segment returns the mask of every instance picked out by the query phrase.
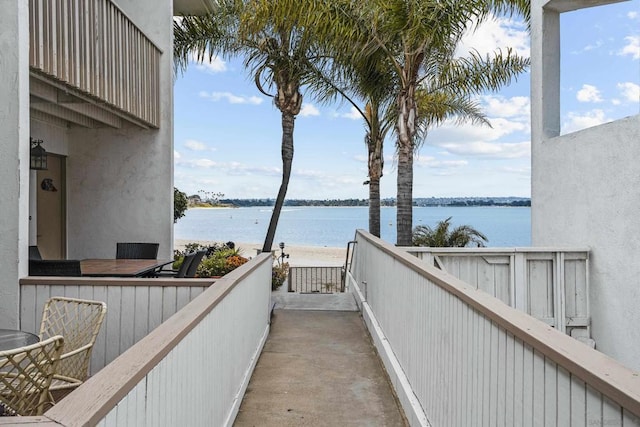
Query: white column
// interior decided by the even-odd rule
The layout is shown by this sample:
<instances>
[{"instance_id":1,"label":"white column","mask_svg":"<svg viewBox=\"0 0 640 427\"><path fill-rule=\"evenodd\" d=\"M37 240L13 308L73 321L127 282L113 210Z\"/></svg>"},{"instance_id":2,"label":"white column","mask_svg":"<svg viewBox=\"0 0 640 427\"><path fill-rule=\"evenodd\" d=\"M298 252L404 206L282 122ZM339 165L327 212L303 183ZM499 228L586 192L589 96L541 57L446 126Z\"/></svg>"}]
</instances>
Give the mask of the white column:
<instances>
[{"instance_id":1,"label":"white column","mask_svg":"<svg viewBox=\"0 0 640 427\"><path fill-rule=\"evenodd\" d=\"M534 246L538 244L539 236L538 231L541 220L537 203L544 203L544 189L541 182L544 178L545 169L538 164L543 142L560 134L560 19L559 12L548 7L549 0L532 0L531 5L531 172L531 185L532 207L531 212L532 242Z\"/></svg>"},{"instance_id":2,"label":"white column","mask_svg":"<svg viewBox=\"0 0 640 427\"><path fill-rule=\"evenodd\" d=\"M548 0L533 0L531 7L531 87L532 143L536 144L560 134L560 17L557 11L544 7Z\"/></svg>"},{"instance_id":3,"label":"white column","mask_svg":"<svg viewBox=\"0 0 640 427\"><path fill-rule=\"evenodd\" d=\"M28 0L0 0L0 61L0 264L0 328L18 328L19 278L28 274L29 173L29 39Z\"/></svg>"}]
</instances>

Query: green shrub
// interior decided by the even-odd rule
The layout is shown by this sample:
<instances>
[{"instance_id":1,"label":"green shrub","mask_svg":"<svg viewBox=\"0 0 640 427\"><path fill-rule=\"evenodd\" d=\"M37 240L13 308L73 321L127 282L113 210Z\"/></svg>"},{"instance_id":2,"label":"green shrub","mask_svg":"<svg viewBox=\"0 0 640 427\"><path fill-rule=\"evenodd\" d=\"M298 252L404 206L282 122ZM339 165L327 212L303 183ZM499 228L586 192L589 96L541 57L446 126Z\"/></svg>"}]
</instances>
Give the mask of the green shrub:
<instances>
[{"instance_id":1,"label":"green shrub","mask_svg":"<svg viewBox=\"0 0 640 427\"><path fill-rule=\"evenodd\" d=\"M179 268L186 253L202 250L207 250L207 253L202 260L195 275L202 278L217 276L223 276L248 261L248 259L240 255L241 251L233 242L221 243L216 243L209 245L204 245L194 242L185 244L185 251L174 251L174 269Z\"/></svg>"},{"instance_id":2,"label":"green shrub","mask_svg":"<svg viewBox=\"0 0 640 427\"><path fill-rule=\"evenodd\" d=\"M223 276L241 265L247 262L246 258L239 256L239 249L225 249L216 251L204 258L199 267L197 273L199 277L204 277Z\"/></svg>"},{"instance_id":3,"label":"green shrub","mask_svg":"<svg viewBox=\"0 0 640 427\"><path fill-rule=\"evenodd\" d=\"M287 277L289 269L289 263L283 262L285 263L279 264L279 263L273 266L272 273L272 290L276 290L283 284Z\"/></svg>"}]
</instances>

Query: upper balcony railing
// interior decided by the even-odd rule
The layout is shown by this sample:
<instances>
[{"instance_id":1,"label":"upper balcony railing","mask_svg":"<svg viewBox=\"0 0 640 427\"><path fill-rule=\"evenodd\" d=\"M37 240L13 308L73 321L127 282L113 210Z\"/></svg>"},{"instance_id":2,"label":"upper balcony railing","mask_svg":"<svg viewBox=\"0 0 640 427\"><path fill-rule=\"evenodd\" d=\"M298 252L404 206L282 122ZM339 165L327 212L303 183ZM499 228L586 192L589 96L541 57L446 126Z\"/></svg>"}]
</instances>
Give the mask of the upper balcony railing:
<instances>
[{"instance_id":1,"label":"upper balcony railing","mask_svg":"<svg viewBox=\"0 0 640 427\"><path fill-rule=\"evenodd\" d=\"M160 117L159 89L160 61L161 52L113 2L107 0L30 0L30 69L78 91L96 101L107 105L152 127L159 127Z\"/></svg>"}]
</instances>

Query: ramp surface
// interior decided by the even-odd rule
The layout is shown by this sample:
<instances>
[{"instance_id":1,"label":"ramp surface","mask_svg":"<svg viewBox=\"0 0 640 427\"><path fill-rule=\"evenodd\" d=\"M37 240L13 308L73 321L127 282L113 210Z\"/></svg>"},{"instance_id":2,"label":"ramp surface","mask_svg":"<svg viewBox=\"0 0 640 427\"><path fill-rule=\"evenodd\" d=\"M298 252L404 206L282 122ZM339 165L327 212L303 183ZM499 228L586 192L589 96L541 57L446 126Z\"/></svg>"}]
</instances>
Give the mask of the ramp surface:
<instances>
[{"instance_id":1,"label":"ramp surface","mask_svg":"<svg viewBox=\"0 0 640 427\"><path fill-rule=\"evenodd\" d=\"M270 334L249 384L234 425L238 427L256 426L407 426L406 422L394 396L383 367L373 346L359 313L351 311L295 310L275 309Z\"/></svg>"}]
</instances>

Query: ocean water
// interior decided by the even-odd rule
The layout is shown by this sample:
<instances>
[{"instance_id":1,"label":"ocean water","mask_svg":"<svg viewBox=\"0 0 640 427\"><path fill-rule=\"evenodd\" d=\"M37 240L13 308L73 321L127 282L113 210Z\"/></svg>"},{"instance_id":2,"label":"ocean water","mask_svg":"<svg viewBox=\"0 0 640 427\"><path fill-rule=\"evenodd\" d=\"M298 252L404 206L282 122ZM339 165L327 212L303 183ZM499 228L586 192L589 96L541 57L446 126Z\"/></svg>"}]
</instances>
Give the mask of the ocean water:
<instances>
[{"instance_id":1,"label":"ocean water","mask_svg":"<svg viewBox=\"0 0 640 427\"><path fill-rule=\"evenodd\" d=\"M338 247L346 247L348 241L353 240L356 229L368 229L368 207L283 207L274 242L282 242L291 245ZM531 246L530 229L531 216L529 207L414 207L414 225L426 225L433 226L439 221L452 216L451 225L470 225L486 235L489 240L487 246L494 247L517 246ZM249 208L225 208L189 209L183 218L179 219L174 228L175 239L227 242L227 241L259 243L264 241L272 210L264 207L251 207ZM381 238L393 244L396 240L396 207L382 207L381 212Z\"/></svg>"}]
</instances>

